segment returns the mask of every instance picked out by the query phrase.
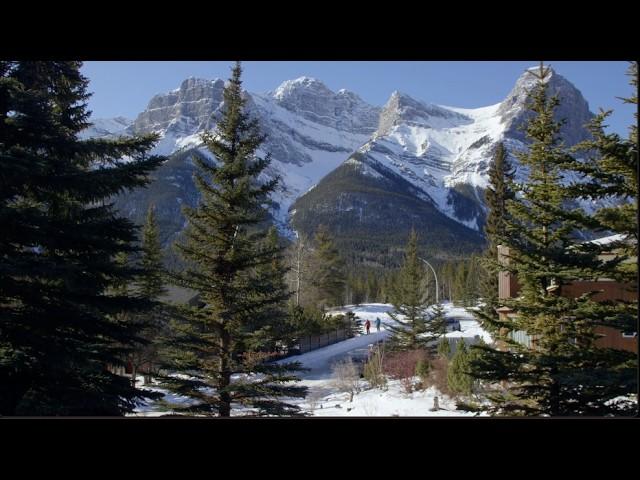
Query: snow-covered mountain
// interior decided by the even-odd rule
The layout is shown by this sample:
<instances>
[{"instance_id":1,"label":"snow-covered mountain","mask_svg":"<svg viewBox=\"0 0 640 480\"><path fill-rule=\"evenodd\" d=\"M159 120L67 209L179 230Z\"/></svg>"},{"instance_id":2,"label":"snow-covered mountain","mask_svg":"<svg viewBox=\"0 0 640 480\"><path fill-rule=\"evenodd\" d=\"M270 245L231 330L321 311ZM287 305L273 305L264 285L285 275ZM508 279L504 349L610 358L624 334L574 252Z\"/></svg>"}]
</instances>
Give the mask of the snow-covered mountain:
<instances>
[{"instance_id":1,"label":"snow-covered mountain","mask_svg":"<svg viewBox=\"0 0 640 480\"><path fill-rule=\"evenodd\" d=\"M402 176L433 200L440 211L449 217L475 230L480 230L483 222L483 203L482 189L487 188L489 164L497 142L503 141L511 153L526 149L524 132L520 129L528 115L526 106L527 96L534 86L536 78L526 72L518 79L514 88L503 102L483 108L467 109L428 104L395 91L381 112L379 126L370 140L357 150L363 154L361 161L368 165L369 170L382 166ZM572 145L586 138L584 126L592 116L582 95L569 81L551 70L548 79L551 93L559 95L562 103L557 116L566 120L562 133L566 145ZM475 209L461 208L461 195L476 205ZM517 160L512 156L511 161L517 165Z\"/></svg>"},{"instance_id":2,"label":"snow-covered mountain","mask_svg":"<svg viewBox=\"0 0 640 480\"><path fill-rule=\"evenodd\" d=\"M285 82L274 91L263 94L246 93L247 107L252 115L258 118L267 140L259 153L271 153L273 159L269 174L283 177L281 189L275 196L275 216L284 226L291 203L344 161L350 154L367 141L376 128L380 109L368 104L353 93L343 90L332 92L320 81L307 77ZM125 133L132 134L155 132L160 134L161 139L152 153L167 155L193 148L208 156L208 151L201 149L200 134L205 130L214 128L222 108L224 81L219 79L209 80L190 78L182 82L179 88L167 93L154 96L144 111L126 128ZM91 129L101 132L105 129L103 120ZM114 130L114 136L123 132ZM194 185L184 185L188 189Z\"/></svg>"},{"instance_id":3,"label":"snow-covered mountain","mask_svg":"<svg viewBox=\"0 0 640 480\"><path fill-rule=\"evenodd\" d=\"M128 134L124 132L128 129L133 122L133 121L124 117L114 117L116 118L98 119L91 119L92 126L82 132L80 136L82 138L98 138L109 137L107 138Z\"/></svg>"},{"instance_id":4,"label":"snow-covered mountain","mask_svg":"<svg viewBox=\"0 0 640 480\"><path fill-rule=\"evenodd\" d=\"M283 227L293 218L312 218L317 202L301 201L313 187L323 185L323 197L314 196L326 211L352 211L354 207L345 200L350 184L327 185L327 182L340 182L341 175L327 176L341 168L349 168L349 175L365 175L368 188L373 188L370 180L387 181L387 193L403 191L404 195L429 208L440 214L472 232L480 232L484 218L483 190L487 185L487 174L493 150L498 141L504 141L510 153L526 148L524 134L520 129L528 114L526 106L527 96L535 84L535 77L525 71L504 101L492 106L470 109L430 104L395 91L382 109L368 104L354 93L344 90L332 91L319 80L307 77L284 81L275 91L259 94L246 92L247 105L251 115L257 117L267 138L260 153L271 153L273 161L268 175L280 175L283 179L280 191L275 195L274 216ZM188 78L174 91L154 96L144 111L132 122L125 119L99 120L83 136L104 136L157 132L162 137L154 152L169 155L193 149L210 158L209 152L200 148L200 135L204 130L214 128L222 110L224 81ZM178 205L183 201L194 203L198 197L189 173L193 168L188 155L182 156L181 164L174 159L155 172L158 182L168 186L171 192L150 189L157 198L141 195L121 199L120 203L129 215L139 220L148 203L167 202L167 214L180 216ZM583 95L567 80L552 70L548 80L552 92L561 98L558 117L566 120L562 131L566 144L573 145L587 136L583 126L592 116Z\"/></svg>"}]
</instances>

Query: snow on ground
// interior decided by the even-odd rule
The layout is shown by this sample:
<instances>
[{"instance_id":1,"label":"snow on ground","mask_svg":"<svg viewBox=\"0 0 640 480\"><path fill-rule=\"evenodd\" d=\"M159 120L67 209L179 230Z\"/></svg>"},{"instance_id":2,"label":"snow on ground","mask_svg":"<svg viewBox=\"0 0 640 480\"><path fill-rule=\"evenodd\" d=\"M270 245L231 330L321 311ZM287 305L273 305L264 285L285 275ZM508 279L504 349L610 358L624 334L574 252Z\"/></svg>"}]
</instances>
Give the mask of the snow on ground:
<instances>
[{"instance_id":1,"label":"snow on ground","mask_svg":"<svg viewBox=\"0 0 640 480\"><path fill-rule=\"evenodd\" d=\"M455 307L451 303L445 304L445 312L447 317L459 319L461 330L450 332L446 334L446 338L465 338L465 341L469 343L475 343L476 337L480 337L486 343L492 343L492 338L489 333L482 328L468 310L462 307Z\"/></svg>"},{"instance_id":2,"label":"snow on ground","mask_svg":"<svg viewBox=\"0 0 640 480\"><path fill-rule=\"evenodd\" d=\"M607 245L611 243L624 241L627 237L623 234L617 234L613 235L607 236L594 240L592 240L586 243L591 243L599 245Z\"/></svg>"},{"instance_id":3,"label":"snow on ground","mask_svg":"<svg viewBox=\"0 0 640 480\"><path fill-rule=\"evenodd\" d=\"M349 403L349 394L337 391L332 374L332 365L338 361L348 357L357 358L367 357L368 346L388 337L390 333L386 326L394 322L387 312L393 310L393 305L374 303L354 306L346 306L331 313L343 313L350 310L364 322L368 319L371 323L371 334L359 336L300 355L291 357L282 361L298 361L311 371L302 373L300 385L309 387L308 396L303 400L294 401L308 413L316 416L469 416L474 413L456 410L454 400L442 395L433 387L406 395L399 381L390 379L386 391L375 389L362 391L354 396L353 402ZM461 330L447 333L448 338L462 339L469 344L476 343L478 336L491 343L490 335L480 327L470 312L448 302L443 304L445 316L459 321ZM436 394L439 399L440 410L431 412ZM377 332L375 328L375 317L381 318L381 331Z\"/></svg>"},{"instance_id":4,"label":"snow on ground","mask_svg":"<svg viewBox=\"0 0 640 480\"><path fill-rule=\"evenodd\" d=\"M309 390L306 399L290 399L291 403L299 405L302 410L313 416L470 416L474 413L456 410L455 401L439 392L434 387L406 394L399 381L390 379L386 390L376 389L363 390L354 396L353 402L349 402L349 394L339 391L334 382L332 367L336 362L349 357L356 359L366 358L369 346L390 336L390 332L386 326L394 322L388 314L393 308L391 304L372 303L353 306L347 306L332 310L333 315L352 311L364 322L368 319L371 323L371 331L369 335L364 334L315 350L281 360L280 362L299 362L309 370L301 373L299 385L307 386ZM461 330L449 332L446 336L457 341L461 339L470 344L476 343L480 337L487 343L491 342L491 336L480 327L470 312L447 302L443 304L445 316L450 319L458 320ZM157 416L170 413L151 403L142 405L137 410L137 415L146 416ZM169 394L165 399L178 403L189 403L187 398ZM438 396L440 410L431 412L436 394ZM375 329L375 320L379 317L381 321L381 328L379 332ZM164 392L161 388L152 385L141 387ZM365 381L361 380L362 387L366 385Z\"/></svg>"},{"instance_id":5,"label":"snow on ground","mask_svg":"<svg viewBox=\"0 0 640 480\"><path fill-rule=\"evenodd\" d=\"M164 394L163 400L177 405L187 405L192 401L189 397L178 395L156 385L158 383L154 381L150 384L143 384L143 376L138 375L136 379L136 387L139 389L149 390L155 392L159 392ZM132 416L156 417L170 414L173 412L167 409L164 405L156 403L153 401L141 401Z\"/></svg>"},{"instance_id":6,"label":"snow on ground","mask_svg":"<svg viewBox=\"0 0 640 480\"><path fill-rule=\"evenodd\" d=\"M416 391L409 394L405 394L399 380L390 380L386 391L379 389L366 390L354 395L353 402L349 402L349 395L345 393L332 393L312 404L307 397L305 406L313 416L327 416L331 417L342 416L368 417L373 416L407 416L411 417L428 416L473 416L473 413L456 410L455 401L439 393L433 386L423 391ZM434 398L437 394L440 410L431 411L434 404Z\"/></svg>"}]
</instances>

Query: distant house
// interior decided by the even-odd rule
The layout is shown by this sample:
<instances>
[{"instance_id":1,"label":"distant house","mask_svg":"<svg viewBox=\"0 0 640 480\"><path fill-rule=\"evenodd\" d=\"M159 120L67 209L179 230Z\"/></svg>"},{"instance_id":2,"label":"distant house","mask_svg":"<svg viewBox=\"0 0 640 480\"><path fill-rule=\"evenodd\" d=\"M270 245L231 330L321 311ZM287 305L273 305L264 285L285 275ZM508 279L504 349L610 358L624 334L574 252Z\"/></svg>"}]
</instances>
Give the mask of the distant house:
<instances>
[{"instance_id":1,"label":"distant house","mask_svg":"<svg viewBox=\"0 0 640 480\"><path fill-rule=\"evenodd\" d=\"M187 304L191 306L196 306L199 302L200 297L199 293L193 290L181 287L171 285L167 287L167 291L165 295L161 299L161 300L168 303L177 304Z\"/></svg>"},{"instance_id":2,"label":"distant house","mask_svg":"<svg viewBox=\"0 0 640 480\"><path fill-rule=\"evenodd\" d=\"M618 300L623 301L633 301L638 299L638 289L637 285L621 283L609 278L599 278L594 281L578 280L562 285L558 293L566 298L576 298L587 292L598 291L592 298L596 301ZM638 353L637 331L625 332L611 327L599 326L594 331L602 336L596 341L596 345L603 348L611 348ZM520 289L516 276L506 271L501 271L499 275L499 299L516 298ZM522 331L510 332L511 337L516 341L529 347L535 348L535 338ZM501 265L509 265L509 248L504 246L498 246L498 255ZM496 310L503 321L516 317L517 313L508 307L501 307ZM624 240L619 234L592 241L602 245L617 241ZM616 257L616 251L611 251L600 254L599 259L608 260ZM627 260L631 262L637 262L636 258Z\"/></svg>"}]
</instances>

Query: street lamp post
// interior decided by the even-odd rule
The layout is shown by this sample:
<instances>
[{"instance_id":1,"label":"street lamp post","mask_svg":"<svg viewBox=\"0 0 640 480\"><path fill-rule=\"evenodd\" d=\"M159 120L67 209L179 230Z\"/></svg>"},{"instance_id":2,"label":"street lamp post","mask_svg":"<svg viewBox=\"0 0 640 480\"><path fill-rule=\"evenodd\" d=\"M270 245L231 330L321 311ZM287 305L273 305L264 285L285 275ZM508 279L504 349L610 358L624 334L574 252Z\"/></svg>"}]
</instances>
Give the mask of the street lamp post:
<instances>
[{"instance_id":1,"label":"street lamp post","mask_svg":"<svg viewBox=\"0 0 640 480\"><path fill-rule=\"evenodd\" d=\"M438 292L438 281L436 272L432 265L424 259L420 258L421 262L422 261L430 267L434 274L436 287L436 303L438 304L439 302L438 297L439 299Z\"/></svg>"}]
</instances>

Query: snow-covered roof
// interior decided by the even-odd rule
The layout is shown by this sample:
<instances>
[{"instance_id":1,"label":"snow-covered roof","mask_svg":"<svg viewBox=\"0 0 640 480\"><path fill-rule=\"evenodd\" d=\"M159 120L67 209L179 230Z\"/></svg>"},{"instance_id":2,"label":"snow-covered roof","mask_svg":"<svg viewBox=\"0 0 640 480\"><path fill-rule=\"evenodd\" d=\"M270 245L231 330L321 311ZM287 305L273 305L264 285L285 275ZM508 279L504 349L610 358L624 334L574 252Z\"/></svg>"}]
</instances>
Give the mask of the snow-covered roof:
<instances>
[{"instance_id":1,"label":"snow-covered roof","mask_svg":"<svg viewBox=\"0 0 640 480\"><path fill-rule=\"evenodd\" d=\"M585 242L586 243L591 243L599 245L605 245L610 244L614 242L624 241L627 237L623 234L616 234Z\"/></svg>"}]
</instances>

